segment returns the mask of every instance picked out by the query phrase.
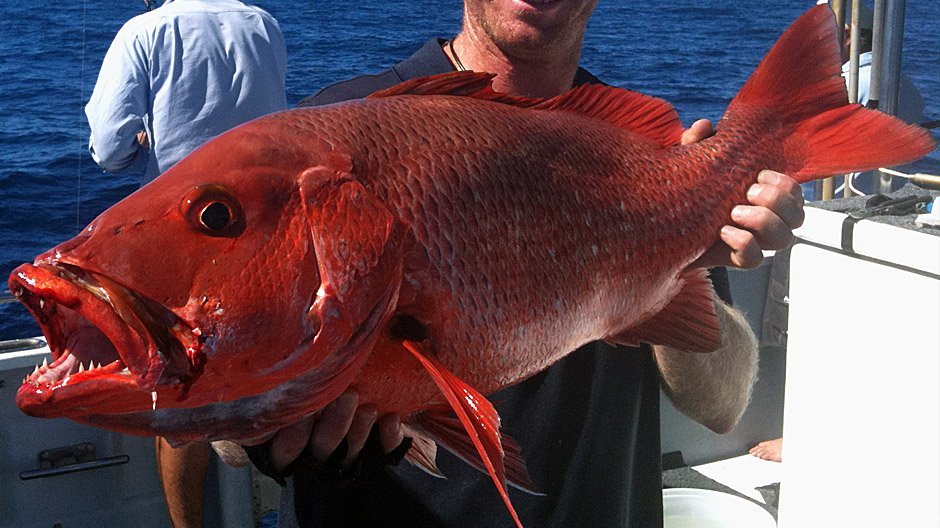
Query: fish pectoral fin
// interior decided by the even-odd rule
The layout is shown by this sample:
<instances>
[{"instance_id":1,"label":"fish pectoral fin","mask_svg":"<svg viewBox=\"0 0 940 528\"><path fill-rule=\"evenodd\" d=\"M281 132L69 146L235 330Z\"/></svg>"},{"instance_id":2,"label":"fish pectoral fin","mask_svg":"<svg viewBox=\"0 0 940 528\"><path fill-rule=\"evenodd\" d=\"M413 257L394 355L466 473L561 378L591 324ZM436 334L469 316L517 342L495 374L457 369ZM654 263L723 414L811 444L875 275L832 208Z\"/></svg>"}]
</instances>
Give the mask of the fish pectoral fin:
<instances>
[{"instance_id":1,"label":"fish pectoral fin","mask_svg":"<svg viewBox=\"0 0 940 528\"><path fill-rule=\"evenodd\" d=\"M658 313L629 330L604 339L609 342L621 345L637 345L641 343L656 344L691 352L711 352L721 347L721 334L716 312L714 291L705 269L693 269L683 272L684 285L678 294Z\"/></svg>"},{"instance_id":2,"label":"fish pectoral fin","mask_svg":"<svg viewBox=\"0 0 940 528\"><path fill-rule=\"evenodd\" d=\"M442 408L425 411L418 416L416 420L417 426L425 435L480 471L486 473L487 471L479 457L471 440L459 419L442 406ZM520 490L533 495L543 495L536 488L529 475L519 445L512 437L502 434L501 439L506 479L509 484Z\"/></svg>"},{"instance_id":3,"label":"fish pectoral fin","mask_svg":"<svg viewBox=\"0 0 940 528\"><path fill-rule=\"evenodd\" d=\"M465 435L473 449L468 448L463 451L468 461L478 459L495 484L503 501L518 527L522 528L521 522L510 501L506 487L506 469L504 463L504 451L499 430L500 419L493 405L481 394L450 372L434 358L420 350L421 344L410 341L403 341L402 345L420 362L441 391L464 431ZM476 456L472 456L475 448Z\"/></svg>"}]
</instances>

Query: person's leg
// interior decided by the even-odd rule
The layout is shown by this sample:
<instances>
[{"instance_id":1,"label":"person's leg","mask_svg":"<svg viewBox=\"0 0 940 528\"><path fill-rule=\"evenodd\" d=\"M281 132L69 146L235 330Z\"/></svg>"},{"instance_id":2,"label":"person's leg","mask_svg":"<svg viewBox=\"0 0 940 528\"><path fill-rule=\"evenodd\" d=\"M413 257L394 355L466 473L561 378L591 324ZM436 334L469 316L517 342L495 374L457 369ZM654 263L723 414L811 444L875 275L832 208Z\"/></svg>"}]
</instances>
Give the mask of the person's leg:
<instances>
[{"instance_id":1,"label":"person's leg","mask_svg":"<svg viewBox=\"0 0 940 528\"><path fill-rule=\"evenodd\" d=\"M749 450L750 454L762 459L777 462L782 462L782 438L772 439L761 442Z\"/></svg>"},{"instance_id":2,"label":"person's leg","mask_svg":"<svg viewBox=\"0 0 940 528\"><path fill-rule=\"evenodd\" d=\"M157 437L156 442L156 451L157 469L162 485L170 517L174 528L203 528L204 497L204 482L210 454L210 445L205 443L190 443L175 449L163 438Z\"/></svg>"}]
</instances>

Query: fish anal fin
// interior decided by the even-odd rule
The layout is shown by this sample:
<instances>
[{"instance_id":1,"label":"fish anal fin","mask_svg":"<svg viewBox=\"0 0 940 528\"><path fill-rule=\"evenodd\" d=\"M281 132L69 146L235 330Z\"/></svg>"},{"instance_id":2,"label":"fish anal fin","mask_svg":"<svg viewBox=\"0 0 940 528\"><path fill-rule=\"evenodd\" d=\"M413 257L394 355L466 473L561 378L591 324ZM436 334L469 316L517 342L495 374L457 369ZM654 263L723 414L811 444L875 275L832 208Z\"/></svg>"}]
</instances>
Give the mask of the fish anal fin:
<instances>
[{"instance_id":1,"label":"fish anal fin","mask_svg":"<svg viewBox=\"0 0 940 528\"><path fill-rule=\"evenodd\" d=\"M721 347L721 334L715 304L713 288L705 269L694 269L683 272L684 283L678 294L658 313L625 332L606 338L609 342L624 345L635 345L641 343L657 344L690 352L711 352Z\"/></svg>"},{"instance_id":2,"label":"fish anal fin","mask_svg":"<svg viewBox=\"0 0 940 528\"><path fill-rule=\"evenodd\" d=\"M421 344L410 341L402 341L403 345L424 367L440 390L465 431L465 435L472 443L483 466L495 484L502 499L517 527L522 528L522 524L509 498L506 486L506 473L504 463L504 452L499 431L500 419L494 407L484 396L451 373L433 357L420 351Z\"/></svg>"}]
</instances>

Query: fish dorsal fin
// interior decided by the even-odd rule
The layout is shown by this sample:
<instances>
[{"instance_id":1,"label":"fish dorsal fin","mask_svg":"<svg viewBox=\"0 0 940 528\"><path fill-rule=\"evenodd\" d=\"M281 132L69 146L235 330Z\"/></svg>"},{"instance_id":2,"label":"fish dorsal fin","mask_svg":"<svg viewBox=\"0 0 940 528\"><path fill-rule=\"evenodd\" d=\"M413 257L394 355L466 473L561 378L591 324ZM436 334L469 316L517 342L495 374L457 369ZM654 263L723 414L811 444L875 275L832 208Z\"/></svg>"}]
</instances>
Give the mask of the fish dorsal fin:
<instances>
[{"instance_id":1,"label":"fish dorsal fin","mask_svg":"<svg viewBox=\"0 0 940 528\"><path fill-rule=\"evenodd\" d=\"M495 91L492 87L492 80L495 74L466 71L458 71L411 79L386 89L374 92L367 98L379 98L406 95L448 95L468 97L524 107L530 107L540 104L544 100L509 95Z\"/></svg>"},{"instance_id":2,"label":"fish dorsal fin","mask_svg":"<svg viewBox=\"0 0 940 528\"><path fill-rule=\"evenodd\" d=\"M527 108L570 112L603 120L618 127L648 138L663 146L670 146L678 143L684 129L674 108L668 103L660 99L623 89L602 85L584 84L551 99L539 99L514 96L497 92L491 87L494 74L468 71L460 71L412 79L372 94L368 98L377 98L406 95L448 95L469 97Z\"/></svg>"},{"instance_id":3,"label":"fish dorsal fin","mask_svg":"<svg viewBox=\"0 0 940 528\"><path fill-rule=\"evenodd\" d=\"M506 472L504 464L504 453L499 430L500 418L492 404L480 393L458 378L432 357L420 350L421 344L410 341L403 341L402 345L420 362L438 387L456 416L477 453L478 458L496 486L517 527L522 528L521 522L509 498L506 486Z\"/></svg>"},{"instance_id":4,"label":"fish dorsal fin","mask_svg":"<svg viewBox=\"0 0 940 528\"><path fill-rule=\"evenodd\" d=\"M607 341L622 345L636 345L643 343L663 345L689 352L711 352L721 347L721 334L716 312L713 289L705 269L694 269L683 273L684 284L678 294L658 313L625 332L608 338Z\"/></svg>"},{"instance_id":5,"label":"fish dorsal fin","mask_svg":"<svg viewBox=\"0 0 940 528\"><path fill-rule=\"evenodd\" d=\"M677 144L684 130L676 110L664 100L625 89L595 84L584 84L560 95L532 106L538 109L567 111L603 120L616 126L652 140L665 147Z\"/></svg>"}]
</instances>

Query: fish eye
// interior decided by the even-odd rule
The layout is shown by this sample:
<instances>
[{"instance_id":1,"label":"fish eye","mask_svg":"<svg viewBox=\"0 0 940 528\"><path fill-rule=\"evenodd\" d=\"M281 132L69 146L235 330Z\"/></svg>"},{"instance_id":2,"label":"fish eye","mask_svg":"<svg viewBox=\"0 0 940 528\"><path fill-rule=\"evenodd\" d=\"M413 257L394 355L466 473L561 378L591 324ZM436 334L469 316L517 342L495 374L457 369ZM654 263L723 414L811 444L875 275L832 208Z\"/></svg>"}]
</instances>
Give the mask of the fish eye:
<instances>
[{"instance_id":1,"label":"fish eye","mask_svg":"<svg viewBox=\"0 0 940 528\"><path fill-rule=\"evenodd\" d=\"M199 220L203 227L211 231L219 232L225 229L229 224L232 218L232 215L227 206L221 202L212 202L203 209L199 216Z\"/></svg>"},{"instance_id":2,"label":"fish eye","mask_svg":"<svg viewBox=\"0 0 940 528\"><path fill-rule=\"evenodd\" d=\"M212 184L196 186L185 195L180 205L181 213L195 229L204 234L215 237L232 237L237 236L244 230L244 217L240 204L230 191L219 185Z\"/></svg>"}]
</instances>

